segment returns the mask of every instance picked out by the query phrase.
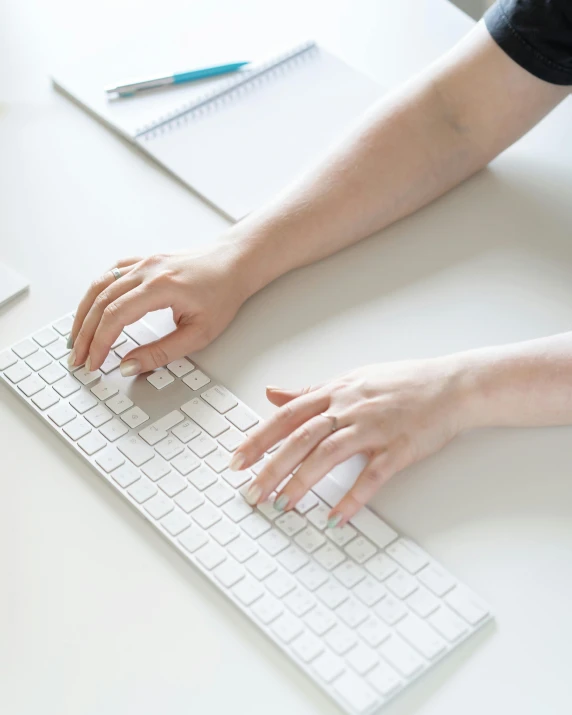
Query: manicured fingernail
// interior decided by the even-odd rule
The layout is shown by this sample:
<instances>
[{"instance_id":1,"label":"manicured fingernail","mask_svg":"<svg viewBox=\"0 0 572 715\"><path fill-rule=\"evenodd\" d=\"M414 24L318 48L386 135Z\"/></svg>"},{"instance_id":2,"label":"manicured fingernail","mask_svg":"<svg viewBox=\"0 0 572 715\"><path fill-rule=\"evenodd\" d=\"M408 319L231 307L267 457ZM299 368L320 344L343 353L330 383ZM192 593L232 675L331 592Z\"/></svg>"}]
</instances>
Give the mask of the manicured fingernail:
<instances>
[{"instance_id":1,"label":"manicured fingernail","mask_svg":"<svg viewBox=\"0 0 572 715\"><path fill-rule=\"evenodd\" d=\"M273 385L268 385L266 389L269 391L280 391L281 388L278 387Z\"/></svg>"},{"instance_id":2,"label":"manicured fingernail","mask_svg":"<svg viewBox=\"0 0 572 715\"><path fill-rule=\"evenodd\" d=\"M67 358L67 364L71 367L75 365L76 356L76 352L75 349L72 349Z\"/></svg>"},{"instance_id":3,"label":"manicured fingernail","mask_svg":"<svg viewBox=\"0 0 572 715\"><path fill-rule=\"evenodd\" d=\"M262 490L261 487L253 483L248 490L246 494L246 501L251 505L255 505L259 500L262 494Z\"/></svg>"},{"instance_id":4,"label":"manicured fingernail","mask_svg":"<svg viewBox=\"0 0 572 715\"><path fill-rule=\"evenodd\" d=\"M86 372L91 372L91 358L92 357L88 356L85 362L85 368Z\"/></svg>"},{"instance_id":5,"label":"manicured fingernail","mask_svg":"<svg viewBox=\"0 0 572 715\"><path fill-rule=\"evenodd\" d=\"M123 377L128 377L136 375L141 371L141 365L138 360L134 359L130 359L125 361L120 364L120 372Z\"/></svg>"},{"instance_id":6,"label":"manicured fingernail","mask_svg":"<svg viewBox=\"0 0 572 715\"><path fill-rule=\"evenodd\" d=\"M286 494L282 494L275 500L274 504L274 508L279 512L283 512L289 504L289 498Z\"/></svg>"},{"instance_id":7,"label":"manicured fingernail","mask_svg":"<svg viewBox=\"0 0 572 715\"><path fill-rule=\"evenodd\" d=\"M328 519L327 524L327 528L333 529L339 525L342 519L342 514L338 513L334 514Z\"/></svg>"},{"instance_id":8,"label":"manicured fingernail","mask_svg":"<svg viewBox=\"0 0 572 715\"><path fill-rule=\"evenodd\" d=\"M71 333L70 334L66 344L66 348L71 350L73 347L73 339Z\"/></svg>"},{"instance_id":9,"label":"manicured fingernail","mask_svg":"<svg viewBox=\"0 0 572 715\"><path fill-rule=\"evenodd\" d=\"M232 458L229 464L229 469L233 471L239 471L245 462L245 456L239 453L235 453Z\"/></svg>"}]
</instances>

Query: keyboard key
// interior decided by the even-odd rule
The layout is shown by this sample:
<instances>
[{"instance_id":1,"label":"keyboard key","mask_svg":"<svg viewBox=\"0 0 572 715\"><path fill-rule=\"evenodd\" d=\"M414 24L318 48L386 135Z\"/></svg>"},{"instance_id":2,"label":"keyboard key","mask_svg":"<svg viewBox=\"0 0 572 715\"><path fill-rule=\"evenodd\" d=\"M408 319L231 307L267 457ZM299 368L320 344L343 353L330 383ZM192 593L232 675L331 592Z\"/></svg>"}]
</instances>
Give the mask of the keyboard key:
<instances>
[{"instance_id":1,"label":"keyboard key","mask_svg":"<svg viewBox=\"0 0 572 715\"><path fill-rule=\"evenodd\" d=\"M74 372L74 377L77 379L85 386L89 385L94 382L102 376L101 370L87 371L84 366Z\"/></svg>"},{"instance_id":2,"label":"keyboard key","mask_svg":"<svg viewBox=\"0 0 572 715\"><path fill-rule=\"evenodd\" d=\"M196 424L190 420L186 419L175 427L171 432L180 440L186 444L192 439L200 434L200 430Z\"/></svg>"},{"instance_id":3,"label":"keyboard key","mask_svg":"<svg viewBox=\"0 0 572 715\"><path fill-rule=\"evenodd\" d=\"M358 530L378 547L383 549L398 537L397 533L386 524L368 508L364 507L348 521Z\"/></svg>"},{"instance_id":4,"label":"keyboard key","mask_svg":"<svg viewBox=\"0 0 572 715\"><path fill-rule=\"evenodd\" d=\"M488 610L468 589L463 586L458 586L446 596L445 600L452 609L472 625L476 625L488 615Z\"/></svg>"},{"instance_id":5,"label":"keyboard key","mask_svg":"<svg viewBox=\"0 0 572 715\"><path fill-rule=\"evenodd\" d=\"M192 554L208 542L208 537L201 529L193 525L192 525L184 531L177 541L188 551Z\"/></svg>"},{"instance_id":6,"label":"keyboard key","mask_svg":"<svg viewBox=\"0 0 572 715\"><path fill-rule=\"evenodd\" d=\"M266 501L259 503L256 507L257 510L266 517L269 521L273 521L278 518L280 514L274 507L275 495L270 495ZM246 492L241 489L241 493L246 497ZM249 484L246 488L248 489Z\"/></svg>"},{"instance_id":7,"label":"keyboard key","mask_svg":"<svg viewBox=\"0 0 572 715\"><path fill-rule=\"evenodd\" d=\"M349 664L358 674L363 676L374 668L379 663L380 659L374 650L362 643L358 643L358 645L351 650L347 656L346 659Z\"/></svg>"},{"instance_id":8,"label":"keyboard key","mask_svg":"<svg viewBox=\"0 0 572 715\"><path fill-rule=\"evenodd\" d=\"M307 564L309 560L306 554L296 546L292 545L278 555L277 559L286 569L292 573L297 571Z\"/></svg>"},{"instance_id":9,"label":"keyboard key","mask_svg":"<svg viewBox=\"0 0 572 715\"><path fill-rule=\"evenodd\" d=\"M140 466L147 462L155 456L154 451L137 437L135 436L126 436L121 438L117 445L119 450L131 461L137 466Z\"/></svg>"},{"instance_id":10,"label":"keyboard key","mask_svg":"<svg viewBox=\"0 0 572 715\"><path fill-rule=\"evenodd\" d=\"M227 588L231 588L233 586L246 576L244 569L234 562L229 559L215 569L214 574L218 581Z\"/></svg>"},{"instance_id":11,"label":"keyboard key","mask_svg":"<svg viewBox=\"0 0 572 715\"><path fill-rule=\"evenodd\" d=\"M229 430L225 432L218 438L218 442L226 449L231 452L235 451L238 446L243 442L245 438L243 434L231 427Z\"/></svg>"},{"instance_id":12,"label":"keyboard key","mask_svg":"<svg viewBox=\"0 0 572 715\"><path fill-rule=\"evenodd\" d=\"M371 647L376 648L391 635L390 629L378 619L373 616L370 616L359 626L358 631L359 634Z\"/></svg>"},{"instance_id":13,"label":"keyboard key","mask_svg":"<svg viewBox=\"0 0 572 715\"><path fill-rule=\"evenodd\" d=\"M105 375L109 374L114 370L119 367L121 361L119 357L111 351L108 355L100 367L101 372Z\"/></svg>"},{"instance_id":14,"label":"keyboard key","mask_svg":"<svg viewBox=\"0 0 572 715\"><path fill-rule=\"evenodd\" d=\"M106 401L106 406L116 414L122 414L126 410L133 406L133 402L123 393L120 392L110 399Z\"/></svg>"},{"instance_id":15,"label":"keyboard key","mask_svg":"<svg viewBox=\"0 0 572 715\"><path fill-rule=\"evenodd\" d=\"M409 614L398 623L396 628L400 635L412 646L428 659L432 659L441 653L446 649L446 643L429 625L413 614Z\"/></svg>"},{"instance_id":16,"label":"keyboard key","mask_svg":"<svg viewBox=\"0 0 572 715\"><path fill-rule=\"evenodd\" d=\"M91 427L81 418L77 417L65 426L64 426L63 430L72 440L76 441L87 434L91 431Z\"/></svg>"},{"instance_id":17,"label":"keyboard key","mask_svg":"<svg viewBox=\"0 0 572 715\"><path fill-rule=\"evenodd\" d=\"M149 416L142 410L136 406L123 413L120 416L123 421L127 423L131 427L137 427L149 419Z\"/></svg>"},{"instance_id":18,"label":"keyboard key","mask_svg":"<svg viewBox=\"0 0 572 715\"><path fill-rule=\"evenodd\" d=\"M182 476L172 473L160 479L157 483L159 487L168 496L172 498L187 488L187 482Z\"/></svg>"},{"instance_id":19,"label":"keyboard key","mask_svg":"<svg viewBox=\"0 0 572 715\"><path fill-rule=\"evenodd\" d=\"M67 336L70 332L73 326L73 316L68 315L54 323L53 327L60 335Z\"/></svg>"},{"instance_id":20,"label":"keyboard key","mask_svg":"<svg viewBox=\"0 0 572 715\"><path fill-rule=\"evenodd\" d=\"M252 607L252 612L263 624L267 625L274 621L279 616L283 613L284 609L280 602L266 593L262 598L257 601Z\"/></svg>"},{"instance_id":21,"label":"keyboard key","mask_svg":"<svg viewBox=\"0 0 572 715\"><path fill-rule=\"evenodd\" d=\"M192 487L187 487L184 491L177 495L174 500L186 513L188 513L202 505L204 502L204 497Z\"/></svg>"},{"instance_id":22,"label":"keyboard key","mask_svg":"<svg viewBox=\"0 0 572 715\"><path fill-rule=\"evenodd\" d=\"M324 650L324 647L320 640L310 633L305 632L292 642L292 649L300 658L304 663L309 663L316 659Z\"/></svg>"},{"instance_id":23,"label":"keyboard key","mask_svg":"<svg viewBox=\"0 0 572 715\"><path fill-rule=\"evenodd\" d=\"M283 514L276 519L275 524L276 526L289 536L293 536L304 529L307 525L307 522L305 518L293 511L291 511Z\"/></svg>"},{"instance_id":24,"label":"keyboard key","mask_svg":"<svg viewBox=\"0 0 572 715\"><path fill-rule=\"evenodd\" d=\"M393 625L396 623L407 614L407 610L401 601L390 595L380 601L375 607L375 613L379 616L389 625Z\"/></svg>"},{"instance_id":25,"label":"keyboard key","mask_svg":"<svg viewBox=\"0 0 572 715\"><path fill-rule=\"evenodd\" d=\"M342 655L355 646L358 641L357 637L353 631L342 625L336 625L335 627L328 631L325 637L325 642L331 647L333 651L339 655Z\"/></svg>"},{"instance_id":26,"label":"keyboard key","mask_svg":"<svg viewBox=\"0 0 572 715\"><path fill-rule=\"evenodd\" d=\"M126 463L112 472L111 477L123 488L127 488L141 477L139 470L129 463Z\"/></svg>"},{"instance_id":27,"label":"keyboard key","mask_svg":"<svg viewBox=\"0 0 572 715\"><path fill-rule=\"evenodd\" d=\"M196 488L202 491L209 487L217 481L217 477L213 471L206 465L201 465L190 473L187 478Z\"/></svg>"},{"instance_id":28,"label":"keyboard key","mask_svg":"<svg viewBox=\"0 0 572 715\"><path fill-rule=\"evenodd\" d=\"M149 480L145 477L142 477L134 483L128 490L128 492L136 502L140 504L143 503L157 494L157 487Z\"/></svg>"},{"instance_id":29,"label":"keyboard key","mask_svg":"<svg viewBox=\"0 0 572 715\"><path fill-rule=\"evenodd\" d=\"M75 378L68 375L54 384L54 389L64 398L68 397L81 389L81 385Z\"/></svg>"},{"instance_id":30,"label":"keyboard key","mask_svg":"<svg viewBox=\"0 0 572 715\"><path fill-rule=\"evenodd\" d=\"M358 713L366 712L378 701L378 697L374 691L360 678L348 671L335 680L333 686L335 691Z\"/></svg>"},{"instance_id":31,"label":"keyboard key","mask_svg":"<svg viewBox=\"0 0 572 715\"><path fill-rule=\"evenodd\" d=\"M235 497L233 500L226 503L223 508L224 513L234 522L239 522L254 511L252 509L241 497Z\"/></svg>"},{"instance_id":32,"label":"keyboard key","mask_svg":"<svg viewBox=\"0 0 572 715\"><path fill-rule=\"evenodd\" d=\"M184 415L177 410L174 410L158 420L144 428L139 432L139 436L143 438L147 443L153 446L162 440L168 437L168 432L170 429L184 420Z\"/></svg>"},{"instance_id":33,"label":"keyboard key","mask_svg":"<svg viewBox=\"0 0 572 715\"><path fill-rule=\"evenodd\" d=\"M61 378L65 377L68 374L60 364L56 362L51 364L44 368L39 372L40 377L47 383L51 385Z\"/></svg>"},{"instance_id":34,"label":"keyboard key","mask_svg":"<svg viewBox=\"0 0 572 715\"><path fill-rule=\"evenodd\" d=\"M212 542L209 542L199 549L196 553L197 560L208 570L212 570L227 559L225 551L217 545Z\"/></svg>"},{"instance_id":35,"label":"keyboard key","mask_svg":"<svg viewBox=\"0 0 572 715\"><path fill-rule=\"evenodd\" d=\"M355 628L365 621L367 619L369 612L365 606L354 598L349 598L336 610L336 614L351 628Z\"/></svg>"},{"instance_id":36,"label":"keyboard key","mask_svg":"<svg viewBox=\"0 0 572 715\"><path fill-rule=\"evenodd\" d=\"M124 457L113 447L107 447L107 448L99 452L96 458L96 463L107 473L109 473L123 464L125 461ZM77 422L83 418L77 418Z\"/></svg>"},{"instance_id":37,"label":"keyboard key","mask_svg":"<svg viewBox=\"0 0 572 715\"><path fill-rule=\"evenodd\" d=\"M429 558L414 544L408 540L401 538L386 548L386 552L391 557L411 574L415 574L429 563Z\"/></svg>"},{"instance_id":38,"label":"keyboard key","mask_svg":"<svg viewBox=\"0 0 572 715\"><path fill-rule=\"evenodd\" d=\"M12 351L20 358L22 359L26 358L38 350L38 345L31 340L27 339L23 341L12 347Z\"/></svg>"},{"instance_id":39,"label":"keyboard key","mask_svg":"<svg viewBox=\"0 0 572 715\"><path fill-rule=\"evenodd\" d=\"M316 594L321 601L327 606L332 609L339 607L343 602L349 598L349 592L337 582L330 578L316 591Z\"/></svg>"},{"instance_id":40,"label":"keyboard key","mask_svg":"<svg viewBox=\"0 0 572 715\"><path fill-rule=\"evenodd\" d=\"M225 470L228 466L230 462L230 457L229 453L225 450L219 447L205 458L205 461L215 472L220 473Z\"/></svg>"},{"instance_id":41,"label":"keyboard key","mask_svg":"<svg viewBox=\"0 0 572 715\"><path fill-rule=\"evenodd\" d=\"M244 535L241 535L232 541L228 547L227 552L240 563L242 563L246 561L257 553L258 553L258 549L253 541Z\"/></svg>"},{"instance_id":42,"label":"keyboard key","mask_svg":"<svg viewBox=\"0 0 572 715\"><path fill-rule=\"evenodd\" d=\"M228 422L215 410L204 402L199 397L193 399L181 406L181 410L186 414L212 437L217 437L229 428Z\"/></svg>"},{"instance_id":43,"label":"keyboard key","mask_svg":"<svg viewBox=\"0 0 572 715\"><path fill-rule=\"evenodd\" d=\"M70 351L67 347L66 343L67 341L60 338L55 342L50 345L46 348L47 351L54 359L59 360L64 357L68 355Z\"/></svg>"},{"instance_id":44,"label":"keyboard key","mask_svg":"<svg viewBox=\"0 0 572 715\"><path fill-rule=\"evenodd\" d=\"M90 456L102 449L108 444L102 436L95 432L91 432L81 439L79 440L78 444L83 451Z\"/></svg>"},{"instance_id":45,"label":"keyboard key","mask_svg":"<svg viewBox=\"0 0 572 715\"><path fill-rule=\"evenodd\" d=\"M108 382L102 381L98 383L98 384L91 388L91 392L100 400L104 401L118 393L118 389L112 384Z\"/></svg>"},{"instance_id":46,"label":"keyboard key","mask_svg":"<svg viewBox=\"0 0 572 715\"><path fill-rule=\"evenodd\" d=\"M173 361L166 366L176 377L181 378L186 375L194 369L194 365L190 361L185 358L181 358L181 359Z\"/></svg>"},{"instance_id":47,"label":"keyboard key","mask_svg":"<svg viewBox=\"0 0 572 715\"><path fill-rule=\"evenodd\" d=\"M95 427L98 428L102 425L111 420L113 416L112 413L103 405L99 404L84 414L85 418Z\"/></svg>"},{"instance_id":48,"label":"keyboard key","mask_svg":"<svg viewBox=\"0 0 572 715\"><path fill-rule=\"evenodd\" d=\"M325 543L319 550L315 552L313 556L316 562L329 571L333 569L344 561L346 557L336 546L330 543Z\"/></svg>"},{"instance_id":49,"label":"keyboard key","mask_svg":"<svg viewBox=\"0 0 572 715\"><path fill-rule=\"evenodd\" d=\"M209 487L205 492L205 496L214 504L219 507L221 506L234 497L234 492L223 482L219 481Z\"/></svg>"},{"instance_id":50,"label":"keyboard key","mask_svg":"<svg viewBox=\"0 0 572 715\"><path fill-rule=\"evenodd\" d=\"M441 602L426 589L420 586L407 600L407 603L411 609L421 617L425 618L435 611L439 607Z\"/></svg>"},{"instance_id":51,"label":"keyboard key","mask_svg":"<svg viewBox=\"0 0 572 715\"><path fill-rule=\"evenodd\" d=\"M12 383L16 384L26 378L30 376L32 372L28 366L24 363L20 362L21 363L17 363L5 370L4 374Z\"/></svg>"},{"instance_id":52,"label":"keyboard key","mask_svg":"<svg viewBox=\"0 0 572 715\"><path fill-rule=\"evenodd\" d=\"M379 648L380 654L399 672L406 677L410 677L423 668L423 662L420 656L397 635L391 635Z\"/></svg>"},{"instance_id":53,"label":"keyboard key","mask_svg":"<svg viewBox=\"0 0 572 715\"><path fill-rule=\"evenodd\" d=\"M133 341L127 338L122 344L115 348L115 352L118 357L122 359L125 358L126 355L137 347L137 344Z\"/></svg>"},{"instance_id":54,"label":"keyboard key","mask_svg":"<svg viewBox=\"0 0 572 715\"><path fill-rule=\"evenodd\" d=\"M281 569L275 573L267 580L265 585L273 594L279 598L282 598L292 591L296 588L296 584L293 578Z\"/></svg>"},{"instance_id":55,"label":"keyboard key","mask_svg":"<svg viewBox=\"0 0 572 715\"><path fill-rule=\"evenodd\" d=\"M258 476L262 471L264 467L268 462L268 460L264 458L260 458L251 468L251 472L255 475Z\"/></svg>"},{"instance_id":56,"label":"keyboard key","mask_svg":"<svg viewBox=\"0 0 572 715\"><path fill-rule=\"evenodd\" d=\"M249 606L264 595L263 587L251 577L244 577L233 589L233 593L244 605Z\"/></svg>"},{"instance_id":57,"label":"keyboard key","mask_svg":"<svg viewBox=\"0 0 572 715\"><path fill-rule=\"evenodd\" d=\"M321 636L336 624L336 620L330 611L324 608L320 605L315 607L305 616L304 621L314 633Z\"/></svg>"},{"instance_id":58,"label":"keyboard key","mask_svg":"<svg viewBox=\"0 0 572 715\"><path fill-rule=\"evenodd\" d=\"M179 509L175 509L162 519L161 520L161 524L166 531L172 536L177 536L187 528L190 526L191 522L189 518Z\"/></svg>"},{"instance_id":59,"label":"keyboard key","mask_svg":"<svg viewBox=\"0 0 572 715\"><path fill-rule=\"evenodd\" d=\"M289 643L302 633L304 629L300 620L284 612L272 625L272 630L284 643Z\"/></svg>"},{"instance_id":60,"label":"keyboard key","mask_svg":"<svg viewBox=\"0 0 572 715\"><path fill-rule=\"evenodd\" d=\"M37 375L33 374L32 375L18 383L18 388L28 397L34 395L45 388L45 384Z\"/></svg>"},{"instance_id":61,"label":"keyboard key","mask_svg":"<svg viewBox=\"0 0 572 715\"><path fill-rule=\"evenodd\" d=\"M201 434L201 435L191 440L188 446L198 457L203 458L217 449L217 443L206 434Z\"/></svg>"},{"instance_id":62,"label":"keyboard key","mask_svg":"<svg viewBox=\"0 0 572 715\"><path fill-rule=\"evenodd\" d=\"M189 387L193 390L196 391L210 382L210 378L201 371L199 370L195 370L190 374L183 378L183 382Z\"/></svg>"},{"instance_id":63,"label":"keyboard key","mask_svg":"<svg viewBox=\"0 0 572 715\"><path fill-rule=\"evenodd\" d=\"M282 533L275 529L272 529L261 536L258 540L259 545L266 551L273 556L275 556L289 546L290 542Z\"/></svg>"},{"instance_id":64,"label":"keyboard key","mask_svg":"<svg viewBox=\"0 0 572 715\"><path fill-rule=\"evenodd\" d=\"M214 386L205 391L201 394L201 398L203 399L220 413L224 413L237 405L238 403L237 399L225 388L215 384Z\"/></svg>"},{"instance_id":65,"label":"keyboard key","mask_svg":"<svg viewBox=\"0 0 572 715\"><path fill-rule=\"evenodd\" d=\"M185 450L185 446L175 436L171 436L165 438L155 445L155 449L164 459L169 460L181 453Z\"/></svg>"},{"instance_id":66,"label":"keyboard key","mask_svg":"<svg viewBox=\"0 0 572 715\"><path fill-rule=\"evenodd\" d=\"M388 696L401 686L402 680L393 668L383 661L380 661L378 665L368 674L367 679L368 683L376 690L384 696Z\"/></svg>"},{"instance_id":67,"label":"keyboard key","mask_svg":"<svg viewBox=\"0 0 572 715\"><path fill-rule=\"evenodd\" d=\"M45 347L50 344L54 342L58 339L58 334L50 328L45 328L39 332L34 335L33 338L41 347Z\"/></svg>"},{"instance_id":68,"label":"keyboard key","mask_svg":"<svg viewBox=\"0 0 572 715\"><path fill-rule=\"evenodd\" d=\"M319 501L317 497L311 492L307 492L296 504L295 507L296 511L301 514L305 514L311 509L318 505Z\"/></svg>"},{"instance_id":69,"label":"keyboard key","mask_svg":"<svg viewBox=\"0 0 572 715\"><path fill-rule=\"evenodd\" d=\"M343 660L329 652L325 652L315 660L312 666L321 679L328 683L332 682L333 680L344 672L345 668Z\"/></svg>"},{"instance_id":70,"label":"keyboard key","mask_svg":"<svg viewBox=\"0 0 572 715\"><path fill-rule=\"evenodd\" d=\"M402 599L404 599L411 595L418 587L418 583L416 579L411 576L406 572L400 569L390 577L384 581L384 585L395 595Z\"/></svg>"},{"instance_id":71,"label":"keyboard key","mask_svg":"<svg viewBox=\"0 0 572 715\"><path fill-rule=\"evenodd\" d=\"M314 563L309 563L295 574L302 584L306 586L309 590L314 591L324 584L328 581L328 573L321 567Z\"/></svg>"},{"instance_id":72,"label":"keyboard key","mask_svg":"<svg viewBox=\"0 0 572 715\"><path fill-rule=\"evenodd\" d=\"M379 581L383 581L397 571L397 564L389 557L382 553L378 553L365 564L365 568Z\"/></svg>"},{"instance_id":73,"label":"keyboard key","mask_svg":"<svg viewBox=\"0 0 572 715\"><path fill-rule=\"evenodd\" d=\"M274 572L277 568L275 561L269 558L266 554L259 552L246 562L246 567L251 574L258 580L260 581L266 578Z\"/></svg>"},{"instance_id":74,"label":"keyboard key","mask_svg":"<svg viewBox=\"0 0 572 715\"><path fill-rule=\"evenodd\" d=\"M61 427L66 424L72 420L76 417L76 413L66 404L62 404L50 411L48 415L53 422L59 427Z\"/></svg>"},{"instance_id":75,"label":"keyboard key","mask_svg":"<svg viewBox=\"0 0 572 715\"><path fill-rule=\"evenodd\" d=\"M173 383L175 378L164 368L159 368L152 373L147 377L147 381L157 389L160 390L172 383Z\"/></svg>"},{"instance_id":76,"label":"keyboard key","mask_svg":"<svg viewBox=\"0 0 572 715\"><path fill-rule=\"evenodd\" d=\"M368 540L361 536L359 536L352 540L345 548L345 552L349 555L360 564L371 558L376 552L376 548Z\"/></svg>"},{"instance_id":77,"label":"keyboard key","mask_svg":"<svg viewBox=\"0 0 572 715\"><path fill-rule=\"evenodd\" d=\"M241 521L240 525L245 532L250 536L255 539L263 534L271 528L271 527L267 520L257 513L253 513Z\"/></svg>"},{"instance_id":78,"label":"keyboard key","mask_svg":"<svg viewBox=\"0 0 572 715\"><path fill-rule=\"evenodd\" d=\"M128 433L128 429L125 424L114 418L109 421L101 427L100 432L107 440L112 442L118 439Z\"/></svg>"},{"instance_id":79,"label":"keyboard key","mask_svg":"<svg viewBox=\"0 0 572 715\"><path fill-rule=\"evenodd\" d=\"M455 579L443 569L436 565L430 565L421 570L417 575L418 579L437 596L442 597L456 585Z\"/></svg>"},{"instance_id":80,"label":"keyboard key","mask_svg":"<svg viewBox=\"0 0 572 715\"><path fill-rule=\"evenodd\" d=\"M15 364L17 362L17 358L11 350L5 350L2 352L0 352L0 371L3 371Z\"/></svg>"},{"instance_id":81,"label":"keyboard key","mask_svg":"<svg viewBox=\"0 0 572 715\"><path fill-rule=\"evenodd\" d=\"M362 601L366 606L370 607L372 606L387 595L387 591L384 586L371 576L367 575L353 590L354 595ZM345 562L349 564L353 562Z\"/></svg>"},{"instance_id":82,"label":"keyboard key","mask_svg":"<svg viewBox=\"0 0 572 715\"><path fill-rule=\"evenodd\" d=\"M301 617L308 613L316 604L315 599L306 591L300 588L297 588L285 597L284 602L288 609L297 616Z\"/></svg>"},{"instance_id":83,"label":"keyboard key","mask_svg":"<svg viewBox=\"0 0 572 715\"><path fill-rule=\"evenodd\" d=\"M170 465L173 467L184 476L186 476L200 465L200 462L190 451L186 450L184 452L173 459Z\"/></svg>"},{"instance_id":84,"label":"keyboard key","mask_svg":"<svg viewBox=\"0 0 572 715\"><path fill-rule=\"evenodd\" d=\"M59 398L51 388L47 387L47 388L38 393L32 398L32 402L36 404L39 409L44 410L52 406L58 402Z\"/></svg>"},{"instance_id":85,"label":"keyboard key","mask_svg":"<svg viewBox=\"0 0 572 715\"><path fill-rule=\"evenodd\" d=\"M208 529L215 524L222 518L220 512L214 508L211 504L205 502L204 504L197 509L193 510L191 513L192 518L196 521L199 526L204 529Z\"/></svg>"},{"instance_id":86,"label":"keyboard key","mask_svg":"<svg viewBox=\"0 0 572 715\"><path fill-rule=\"evenodd\" d=\"M343 585L350 589L357 585L361 581L365 579L366 573L363 568L362 568L351 561L347 560L343 563L342 563L334 569L333 574Z\"/></svg>"},{"instance_id":87,"label":"keyboard key","mask_svg":"<svg viewBox=\"0 0 572 715\"><path fill-rule=\"evenodd\" d=\"M68 402L75 410L81 414L83 414L98 404L97 399L88 391L83 388Z\"/></svg>"},{"instance_id":88,"label":"keyboard key","mask_svg":"<svg viewBox=\"0 0 572 715\"><path fill-rule=\"evenodd\" d=\"M250 481L250 475L245 471L233 471L226 469L221 475L224 480L231 486L236 489L242 486L247 482Z\"/></svg>"},{"instance_id":89,"label":"keyboard key","mask_svg":"<svg viewBox=\"0 0 572 715\"><path fill-rule=\"evenodd\" d=\"M450 642L454 642L467 632L468 628L465 622L444 605L434 612L428 619L429 623L443 636Z\"/></svg>"},{"instance_id":90,"label":"keyboard key","mask_svg":"<svg viewBox=\"0 0 572 715\"><path fill-rule=\"evenodd\" d=\"M122 332L119 336L111 346L111 350L114 350L121 345L123 345L127 339L127 336L123 333Z\"/></svg>"},{"instance_id":91,"label":"keyboard key","mask_svg":"<svg viewBox=\"0 0 572 715\"><path fill-rule=\"evenodd\" d=\"M243 432L256 425L259 421L255 414L243 405L238 405L226 413L226 418L236 427Z\"/></svg>"},{"instance_id":92,"label":"keyboard key","mask_svg":"<svg viewBox=\"0 0 572 715\"><path fill-rule=\"evenodd\" d=\"M46 353L42 351L38 351L25 360L26 364L34 371L38 371L50 364L52 361L50 357ZM16 360L14 357L14 363Z\"/></svg>"},{"instance_id":93,"label":"keyboard key","mask_svg":"<svg viewBox=\"0 0 572 715\"><path fill-rule=\"evenodd\" d=\"M306 517L310 523L314 525L318 529L322 531L326 528L330 510L323 502L319 502L319 504L307 512Z\"/></svg>"},{"instance_id":94,"label":"keyboard key","mask_svg":"<svg viewBox=\"0 0 572 715\"><path fill-rule=\"evenodd\" d=\"M225 546L235 539L240 535L240 532L236 525L227 519L222 519L211 528L209 533L221 546Z\"/></svg>"},{"instance_id":95,"label":"keyboard key","mask_svg":"<svg viewBox=\"0 0 572 715\"><path fill-rule=\"evenodd\" d=\"M155 482L162 478L170 472L170 467L160 456L154 456L152 459L143 464L142 469L143 473Z\"/></svg>"},{"instance_id":96,"label":"keyboard key","mask_svg":"<svg viewBox=\"0 0 572 715\"><path fill-rule=\"evenodd\" d=\"M135 342L140 345L155 341L157 339L157 335L141 321L136 321L136 322L124 328L124 333Z\"/></svg>"}]
</instances>

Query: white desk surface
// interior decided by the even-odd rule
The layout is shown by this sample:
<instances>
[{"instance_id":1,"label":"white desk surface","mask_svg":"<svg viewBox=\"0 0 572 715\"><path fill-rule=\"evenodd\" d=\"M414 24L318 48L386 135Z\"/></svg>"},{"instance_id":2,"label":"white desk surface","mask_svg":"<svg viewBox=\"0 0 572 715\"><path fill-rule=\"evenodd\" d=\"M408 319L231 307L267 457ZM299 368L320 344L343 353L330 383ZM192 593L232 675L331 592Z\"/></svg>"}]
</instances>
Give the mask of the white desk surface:
<instances>
[{"instance_id":1,"label":"white desk surface","mask_svg":"<svg viewBox=\"0 0 572 715\"><path fill-rule=\"evenodd\" d=\"M339 711L156 534L13 397L3 390L0 399L1 498L0 503L0 711L12 715L136 715L240 712L309 715ZM2 0L0 18L0 257L31 279L31 294L0 312L0 342L7 345L73 307L90 279L123 255L181 248L214 241L226 225L219 215L51 88L47 74L56 63L137 35L158 50L178 32L193 42L233 43L238 31L252 45L296 31L317 39L390 88L424 66L470 29L471 21L444 0L359 0L204 2L103 0L89 5L63 0ZM269 414L262 392L266 383L300 385L372 361L421 356L564 331L572 325L572 178L571 105L569 101L490 168L432 206L351 250L280 280L247 304L231 328L199 357L205 367L259 411ZM526 715L570 713L569 646L572 636L572 529L571 428L480 432L460 439L437 456L399 476L375 498L374 508L430 551L492 604L498 622L392 704L389 715L480 715L485 712Z\"/></svg>"}]
</instances>

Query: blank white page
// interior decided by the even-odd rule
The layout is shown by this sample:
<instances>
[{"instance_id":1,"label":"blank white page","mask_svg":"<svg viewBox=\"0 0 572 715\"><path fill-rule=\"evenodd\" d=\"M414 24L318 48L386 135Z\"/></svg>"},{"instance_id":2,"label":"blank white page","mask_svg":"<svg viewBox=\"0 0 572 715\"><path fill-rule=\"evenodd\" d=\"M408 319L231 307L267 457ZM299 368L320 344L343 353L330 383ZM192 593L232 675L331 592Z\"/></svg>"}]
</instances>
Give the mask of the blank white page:
<instances>
[{"instance_id":1,"label":"blank white page","mask_svg":"<svg viewBox=\"0 0 572 715\"><path fill-rule=\"evenodd\" d=\"M277 70L272 71L241 90L199 112L192 113L138 139L142 147L158 161L232 219L237 220L266 202L312 165L364 112L383 93L379 85L323 49L316 48Z\"/></svg>"}]
</instances>

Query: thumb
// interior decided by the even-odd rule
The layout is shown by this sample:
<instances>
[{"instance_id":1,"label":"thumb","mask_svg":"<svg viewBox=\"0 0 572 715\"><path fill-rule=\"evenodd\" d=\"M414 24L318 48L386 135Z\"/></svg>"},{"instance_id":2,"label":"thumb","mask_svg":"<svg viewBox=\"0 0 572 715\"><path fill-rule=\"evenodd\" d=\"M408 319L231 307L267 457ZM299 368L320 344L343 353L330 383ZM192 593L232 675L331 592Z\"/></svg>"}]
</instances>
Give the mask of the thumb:
<instances>
[{"instance_id":1,"label":"thumb","mask_svg":"<svg viewBox=\"0 0 572 715\"><path fill-rule=\"evenodd\" d=\"M298 389L285 389L273 386L267 386L266 391L267 397L270 402L279 407L302 395L307 394L316 390L318 386L311 386Z\"/></svg>"},{"instance_id":2,"label":"thumb","mask_svg":"<svg viewBox=\"0 0 572 715\"><path fill-rule=\"evenodd\" d=\"M126 355L119 366L122 376L127 377L154 370L171 362L198 348L198 332L193 325L186 325L176 329L165 337L137 348Z\"/></svg>"}]
</instances>

